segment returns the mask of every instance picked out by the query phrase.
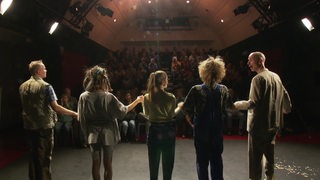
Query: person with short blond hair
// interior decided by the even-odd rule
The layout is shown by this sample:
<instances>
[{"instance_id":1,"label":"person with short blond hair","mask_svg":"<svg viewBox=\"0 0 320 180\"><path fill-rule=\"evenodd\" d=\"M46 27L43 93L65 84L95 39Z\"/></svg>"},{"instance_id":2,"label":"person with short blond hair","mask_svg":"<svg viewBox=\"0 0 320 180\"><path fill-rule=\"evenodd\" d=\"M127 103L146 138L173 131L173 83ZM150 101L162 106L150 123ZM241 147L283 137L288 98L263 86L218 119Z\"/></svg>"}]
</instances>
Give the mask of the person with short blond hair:
<instances>
[{"instance_id":1,"label":"person with short blond hair","mask_svg":"<svg viewBox=\"0 0 320 180\"><path fill-rule=\"evenodd\" d=\"M57 103L57 97L53 88L51 85L43 80L47 75L47 70L42 60L34 60L29 65L29 70L31 75L30 79L21 84L19 90L22 106L22 115L25 131L26 129L27 141L30 148L29 173L29 179L42 179L51 180L51 166L52 154L54 143L54 127L57 120L56 112L62 114L72 116L76 118L78 114L76 112L67 109Z\"/></svg>"}]
</instances>

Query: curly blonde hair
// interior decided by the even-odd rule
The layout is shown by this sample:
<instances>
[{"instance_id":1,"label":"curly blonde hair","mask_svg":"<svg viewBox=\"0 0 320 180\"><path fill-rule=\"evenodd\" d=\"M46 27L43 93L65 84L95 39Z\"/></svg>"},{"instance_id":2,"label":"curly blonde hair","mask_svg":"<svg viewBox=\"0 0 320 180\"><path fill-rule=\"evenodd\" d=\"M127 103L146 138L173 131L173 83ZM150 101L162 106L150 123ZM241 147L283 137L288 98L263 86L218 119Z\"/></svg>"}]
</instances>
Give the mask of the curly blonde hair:
<instances>
[{"instance_id":1,"label":"curly blonde hair","mask_svg":"<svg viewBox=\"0 0 320 180\"><path fill-rule=\"evenodd\" d=\"M199 63L198 69L199 71L199 75L203 83L210 85L214 83L219 83L222 81L226 74L225 63L224 63L222 58L221 57L217 57L215 58L210 56L209 58Z\"/></svg>"}]
</instances>

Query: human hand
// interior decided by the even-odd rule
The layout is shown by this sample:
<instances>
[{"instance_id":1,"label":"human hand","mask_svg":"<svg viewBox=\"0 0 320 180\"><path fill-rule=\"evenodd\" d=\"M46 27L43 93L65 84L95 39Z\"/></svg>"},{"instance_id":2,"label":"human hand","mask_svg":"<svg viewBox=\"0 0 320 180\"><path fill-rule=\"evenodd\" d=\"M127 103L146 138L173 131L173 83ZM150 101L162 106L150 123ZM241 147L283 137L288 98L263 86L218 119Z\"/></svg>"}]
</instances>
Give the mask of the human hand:
<instances>
[{"instance_id":1,"label":"human hand","mask_svg":"<svg viewBox=\"0 0 320 180\"><path fill-rule=\"evenodd\" d=\"M249 101L241 100L242 101L238 101L234 102L234 107L239 110L247 110L250 106L250 102Z\"/></svg>"},{"instance_id":2,"label":"human hand","mask_svg":"<svg viewBox=\"0 0 320 180\"><path fill-rule=\"evenodd\" d=\"M184 103L185 102L179 102L177 105L178 108L182 108Z\"/></svg>"},{"instance_id":3,"label":"human hand","mask_svg":"<svg viewBox=\"0 0 320 180\"><path fill-rule=\"evenodd\" d=\"M142 103L144 101L144 97L145 96L141 95L137 97L136 100L138 103Z\"/></svg>"},{"instance_id":4,"label":"human hand","mask_svg":"<svg viewBox=\"0 0 320 180\"><path fill-rule=\"evenodd\" d=\"M79 116L77 112L74 112L72 116L72 117L78 121L79 121Z\"/></svg>"}]
</instances>

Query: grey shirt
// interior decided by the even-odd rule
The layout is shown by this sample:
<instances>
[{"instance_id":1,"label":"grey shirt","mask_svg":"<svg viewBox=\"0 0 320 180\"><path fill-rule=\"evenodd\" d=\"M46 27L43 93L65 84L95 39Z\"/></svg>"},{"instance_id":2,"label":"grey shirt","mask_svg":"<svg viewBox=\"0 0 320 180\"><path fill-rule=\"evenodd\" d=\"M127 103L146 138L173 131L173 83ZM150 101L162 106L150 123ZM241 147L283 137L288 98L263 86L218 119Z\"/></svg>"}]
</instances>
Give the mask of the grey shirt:
<instances>
[{"instance_id":1,"label":"grey shirt","mask_svg":"<svg viewBox=\"0 0 320 180\"><path fill-rule=\"evenodd\" d=\"M118 143L120 139L119 129L118 128L117 119L122 119L126 114L128 110L128 107L122 104L112 93L101 91L90 92L86 91L81 94L79 99L78 106L78 110L80 123L85 135L87 136L89 144L97 143L101 143L104 145L114 145Z\"/></svg>"}]
</instances>

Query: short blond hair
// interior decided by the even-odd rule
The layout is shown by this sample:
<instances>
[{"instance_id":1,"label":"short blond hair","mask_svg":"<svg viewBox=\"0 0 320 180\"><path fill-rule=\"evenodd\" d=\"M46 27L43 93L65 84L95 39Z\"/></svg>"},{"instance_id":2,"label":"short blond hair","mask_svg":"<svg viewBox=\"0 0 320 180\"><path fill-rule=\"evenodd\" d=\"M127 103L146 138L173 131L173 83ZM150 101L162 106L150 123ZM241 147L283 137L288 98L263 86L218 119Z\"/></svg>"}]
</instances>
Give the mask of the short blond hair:
<instances>
[{"instance_id":1,"label":"short blond hair","mask_svg":"<svg viewBox=\"0 0 320 180\"><path fill-rule=\"evenodd\" d=\"M266 59L265 55L261 52L257 51L255 52L250 53L248 58L251 58L256 61L261 60L263 64L265 63Z\"/></svg>"},{"instance_id":2,"label":"short blond hair","mask_svg":"<svg viewBox=\"0 0 320 180\"><path fill-rule=\"evenodd\" d=\"M33 60L35 61L31 61L29 65L29 71L31 75L35 75L40 68L44 65L42 60Z\"/></svg>"},{"instance_id":3,"label":"short blond hair","mask_svg":"<svg viewBox=\"0 0 320 180\"><path fill-rule=\"evenodd\" d=\"M204 83L209 85L213 83L219 83L222 81L226 74L225 63L224 63L222 58L221 57L217 57L215 58L210 56L209 58L199 63L198 69L200 78Z\"/></svg>"}]
</instances>

